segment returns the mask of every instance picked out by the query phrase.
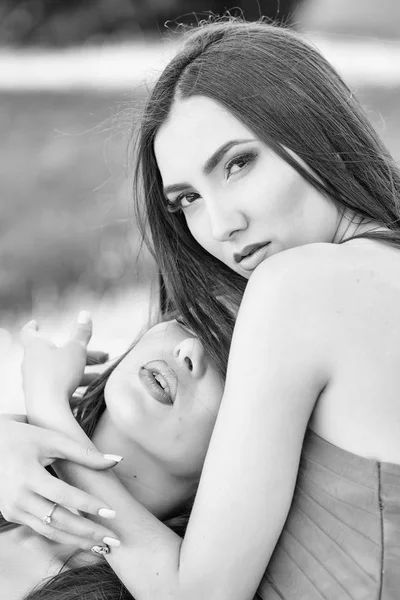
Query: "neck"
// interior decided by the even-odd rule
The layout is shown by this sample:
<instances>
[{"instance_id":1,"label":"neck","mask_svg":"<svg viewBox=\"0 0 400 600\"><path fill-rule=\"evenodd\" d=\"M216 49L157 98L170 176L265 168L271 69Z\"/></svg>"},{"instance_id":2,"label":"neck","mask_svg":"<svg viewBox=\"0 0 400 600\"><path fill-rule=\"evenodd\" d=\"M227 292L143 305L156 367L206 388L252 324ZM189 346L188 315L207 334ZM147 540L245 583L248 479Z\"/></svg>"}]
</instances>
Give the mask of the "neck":
<instances>
[{"instance_id":1,"label":"neck","mask_svg":"<svg viewBox=\"0 0 400 600\"><path fill-rule=\"evenodd\" d=\"M125 486L135 498L159 519L165 519L177 513L181 508L193 495L197 486L197 482L177 477L168 473L166 465L144 451L142 447L136 444L131 438L127 439L121 432L116 430L106 410L103 414L96 428L92 440L100 451L122 455L125 459L113 469L115 473Z\"/></svg>"},{"instance_id":2,"label":"neck","mask_svg":"<svg viewBox=\"0 0 400 600\"><path fill-rule=\"evenodd\" d=\"M333 241L335 243L343 242L355 236L362 235L371 232L388 231L388 229L375 221L358 216L347 210L340 219Z\"/></svg>"}]
</instances>

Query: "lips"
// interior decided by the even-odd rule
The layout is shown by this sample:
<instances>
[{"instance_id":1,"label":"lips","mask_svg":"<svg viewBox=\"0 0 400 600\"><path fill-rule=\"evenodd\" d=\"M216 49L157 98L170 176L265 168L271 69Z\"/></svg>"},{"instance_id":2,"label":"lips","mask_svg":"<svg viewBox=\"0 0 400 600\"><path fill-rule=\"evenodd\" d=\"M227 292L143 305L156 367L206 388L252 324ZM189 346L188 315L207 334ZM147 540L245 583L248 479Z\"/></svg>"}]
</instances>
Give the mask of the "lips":
<instances>
[{"instance_id":1,"label":"lips","mask_svg":"<svg viewBox=\"0 0 400 600\"><path fill-rule=\"evenodd\" d=\"M159 402L166 405L173 405L177 391L177 377L175 373L164 360L155 360L147 363L139 369L138 375L142 384L150 395Z\"/></svg>"},{"instance_id":2,"label":"lips","mask_svg":"<svg viewBox=\"0 0 400 600\"><path fill-rule=\"evenodd\" d=\"M246 271L251 271L255 269L267 256L269 251L270 242L265 242L263 243L250 245L245 247L240 254L234 254L234 259L237 264L239 264L242 269Z\"/></svg>"},{"instance_id":3,"label":"lips","mask_svg":"<svg viewBox=\"0 0 400 600\"><path fill-rule=\"evenodd\" d=\"M235 262L238 263L244 258L251 254L260 248L264 246L270 242L263 242L261 243L248 245L239 253L235 253L233 257L234 257Z\"/></svg>"}]
</instances>

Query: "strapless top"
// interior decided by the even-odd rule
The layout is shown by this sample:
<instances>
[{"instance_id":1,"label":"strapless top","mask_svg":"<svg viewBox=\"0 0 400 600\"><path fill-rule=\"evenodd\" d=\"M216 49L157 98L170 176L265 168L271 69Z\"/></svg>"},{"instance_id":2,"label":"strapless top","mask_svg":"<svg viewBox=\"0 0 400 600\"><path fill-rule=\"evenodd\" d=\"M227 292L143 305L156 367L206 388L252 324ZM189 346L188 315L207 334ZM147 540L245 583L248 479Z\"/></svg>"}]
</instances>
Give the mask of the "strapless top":
<instances>
[{"instance_id":1,"label":"strapless top","mask_svg":"<svg viewBox=\"0 0 400 600\"><path fill-rule=\"evenodd\" d=\"M375 461L355 455L335 446L308 430L304 442L298 477L291 507L285 525L258 591L263 600L400 600L400 465Z\"/></svg>"}]
</instances>

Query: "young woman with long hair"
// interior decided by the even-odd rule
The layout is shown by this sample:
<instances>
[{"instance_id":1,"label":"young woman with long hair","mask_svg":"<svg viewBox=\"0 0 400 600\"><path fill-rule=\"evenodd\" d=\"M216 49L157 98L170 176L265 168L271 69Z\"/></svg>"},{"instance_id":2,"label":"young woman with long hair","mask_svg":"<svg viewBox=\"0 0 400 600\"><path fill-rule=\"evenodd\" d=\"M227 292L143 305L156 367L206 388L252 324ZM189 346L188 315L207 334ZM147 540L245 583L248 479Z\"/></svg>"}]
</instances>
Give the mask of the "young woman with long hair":
<instances>
[{"instance_id":1,"label":"young woman with long hair","mask_svg":"<svg viewBox=\"0 0 400 600\"><path fill-rule=\"evenodd\" d=\"M147 102L136 149L136 206L162 274L169 304L177 310L226 377L224 393L185 537L174 536L136 502L122 502L120 489L106 485L113 473L92 473L85 479L76 465L69 481L109 502L118 511L114 526L122 543L106 557L126 586L138 599L243 600L252 598L257 588L263 599L297 600L351 598L395 600L400 586L400 446L399 442L400 286L400 172L351 92L332 67L306 39L291 31L262 23L230 21L207 24L192 32L181 50L162 73ZM55 385L37 384L38 374L53 364L43 347L26 383L34 399L42 387L55 398L60 395ZM71 437L85 441L78 432L70 431Z\"/></svg>"},{"instance_id":2,"label":"young woman with long hair","mask_svg":"<svg viewBox=\"0 0 400 600\"><path fill-rule=\"evenodd\" d=\"M222 395L222 380L195 338L173 319L161 323L147 330L127 353L94 382L82 399L71 402L71 409L79 426L99 446L107 446L124 453L124 460L113 469L127 490L179 535L184 534L209 440ZM12 600L73 600L119 600L133 598L104 559L88 551L101 552L107 544L118 543L112 530L112 521L108 521L110 528L100 527L96 531L88 521L89 529L85 530L85 518L74 515L78 536L65 538L62 543L46 540L24 524L11 524L0 515L0 596ZM59 504L30 497L29 504L38 525L48 529L49 536L61 526L67 510ZM37 426L8 422L2 433L8 442L30 436ZM39 416L28 401L28 417L33 423ZM51 409L40 402L45 419ZM173 403L181 407L173 413L167 409ZM48 522L43 524L44 513L51 514ZM94 536L90 542L84 539L91 531ZM63 350L76 350L70 343ZM113 512L108 506L101 514Z\"/></svg>"}]
</instances>

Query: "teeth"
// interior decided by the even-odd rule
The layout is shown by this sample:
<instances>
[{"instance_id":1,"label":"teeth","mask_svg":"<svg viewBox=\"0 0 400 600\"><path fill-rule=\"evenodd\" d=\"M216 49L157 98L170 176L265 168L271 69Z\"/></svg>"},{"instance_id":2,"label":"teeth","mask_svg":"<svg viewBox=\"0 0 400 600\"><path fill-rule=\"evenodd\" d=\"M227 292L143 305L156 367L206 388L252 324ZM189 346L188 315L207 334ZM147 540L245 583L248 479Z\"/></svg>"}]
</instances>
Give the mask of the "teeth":
<instances>
[{"instance_id":1,"label":"teeth","mask_svg":"<svg viewBox=\"0 0 400 600\"><path fill-rule=\"evenodd\" d=\"M167 386L167 384L165 380L159 373L155 372L152 373L155 379L164 390Z\"/></svg>"}]
</instances>

